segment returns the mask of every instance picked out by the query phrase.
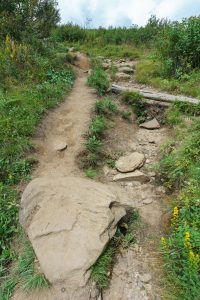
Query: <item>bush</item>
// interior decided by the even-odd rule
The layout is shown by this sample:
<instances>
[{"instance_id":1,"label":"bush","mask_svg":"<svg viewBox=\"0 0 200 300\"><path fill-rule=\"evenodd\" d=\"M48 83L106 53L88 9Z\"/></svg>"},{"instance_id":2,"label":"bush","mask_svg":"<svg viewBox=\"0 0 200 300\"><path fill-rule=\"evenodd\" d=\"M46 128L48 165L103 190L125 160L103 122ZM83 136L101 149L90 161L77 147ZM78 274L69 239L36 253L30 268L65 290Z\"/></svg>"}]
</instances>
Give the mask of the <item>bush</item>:
<instances>
[{"instance_id":1,"label":"bush","mask_svg":"<svg viewBox=\"0 0 200 300\"><path fill-rule=\"evenodd\" d=\"M99 140L95 135L90 137L89 138L86 144L88 150L92 152L99 152L99 151L103 144L101 141L102 140Z\"/></svg>"},{"instance_id":2,"label":"bush","mask_svg":"<svg viewBox=\"0 0 200 300\"><path fill-rule=\"evenodd\" d=\"M101 67L95 67L91 74L88 78L88 82L89 86L90 86L96 89L99 95L101 96L105 95L108 90L110 85L107 74L106 73Z\"/></svg>"}]
</instances>

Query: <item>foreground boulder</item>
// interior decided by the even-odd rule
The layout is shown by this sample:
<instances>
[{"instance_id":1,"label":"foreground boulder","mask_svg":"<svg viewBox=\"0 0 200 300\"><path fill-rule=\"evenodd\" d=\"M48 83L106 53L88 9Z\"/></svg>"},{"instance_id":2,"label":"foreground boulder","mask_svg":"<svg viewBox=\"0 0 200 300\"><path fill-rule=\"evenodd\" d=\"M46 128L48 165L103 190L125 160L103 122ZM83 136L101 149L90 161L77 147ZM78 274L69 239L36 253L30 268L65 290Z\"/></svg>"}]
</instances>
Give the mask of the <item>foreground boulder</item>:
<instances>
[{"instance_id":1,"label":"foreground boulder","mask_svg":"<svg viewBox=\"0 0 200 300\"><path fill-rule=\"evenodd\" d=\"M63 177L59 178L53 177L44 177L33 180L27 187L22 195L20 217L20 221L28 235L40 264L41 270L50 282L54 284L64 282L67 288L77 289L86 285L90 276L90 269L105 248L108 242L116 232L116 226L119 220L127 213L119 201L126 203L126 196L119 191L100 183L94 182L90 180L81 178Z\"/></svg>"},{"instance_id":2,"label":"foreground boulder","mask_svg":"<svg viewBox=\"0 0 200 300\"><path fill-rule=\"evenodd\" d=\"M142 167L143 166L145 162L145 158L144 154L136 152L134 152L130 154L119 158L116 163L115 165L118 171L123 172L121 173L131 172L137 169Z\"/></svg>"},{"instance_id":3,"label":"foreground boulder","mask_svg":"<svg viewBox=\"0 0 200 300\"><path fill-rule=\"evenodd\" d=\"M113 181L121 181L119 182L128 181L137 181L141 183L141 184L144 183L148 182L150 179L147 175L138 170L133 171L135 172L124 173L120 173L114 176Z\"/></svg>"}]
</instances>

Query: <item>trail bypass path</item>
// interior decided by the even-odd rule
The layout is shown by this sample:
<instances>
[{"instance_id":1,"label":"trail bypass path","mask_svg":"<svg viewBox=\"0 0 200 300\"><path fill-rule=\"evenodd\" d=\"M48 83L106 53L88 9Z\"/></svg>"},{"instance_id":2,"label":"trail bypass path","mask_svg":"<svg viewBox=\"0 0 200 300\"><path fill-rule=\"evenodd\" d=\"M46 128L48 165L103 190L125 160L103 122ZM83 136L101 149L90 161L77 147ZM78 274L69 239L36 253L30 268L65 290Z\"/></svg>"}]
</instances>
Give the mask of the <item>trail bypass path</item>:
<instances>
[{"instance_id":1,"label":"trail bypass path","mask_svg":"<svg viewBox=\"0 0 200 300\"><path fill-rule=\"evenodd\" d=\"M91 110L94 105L95 99L95 94L93 94L91 89L86 85L87 75L85 72L89 67L88 57L80 54L78 56L77 64L78 68L76 68L77 76L73 89L69 97L57 108L49 113L42 123L39 132L39 137L34 140L36 147L37 154L36 154L39 164L32 177L51 176L65 176L79 174L80 172L75 161L76 159L76 155L80 152L84 142L84 135L87 131L89 126Z\"/></svg>"}]
</instances>

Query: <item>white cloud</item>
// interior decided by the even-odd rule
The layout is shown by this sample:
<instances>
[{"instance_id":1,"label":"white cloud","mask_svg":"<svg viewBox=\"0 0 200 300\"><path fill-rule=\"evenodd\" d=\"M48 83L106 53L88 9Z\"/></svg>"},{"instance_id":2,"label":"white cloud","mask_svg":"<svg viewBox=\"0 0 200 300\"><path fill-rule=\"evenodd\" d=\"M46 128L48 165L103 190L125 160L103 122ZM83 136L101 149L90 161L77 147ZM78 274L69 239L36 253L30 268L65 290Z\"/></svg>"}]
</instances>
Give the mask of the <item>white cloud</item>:
<instances>
[{"instance_id":1,"label":"white cloud","mask_svg":"<svg viewBox=\"0 0 200 300\"><path fill-rule=\"evenodd\" d=\"M92 26L95 27L102 26L106 27L110 25L115 26L121 26L135 24L144 25L152 13L155 14L159 17L166 17L172 19L180 18L192 15L195 11L196 14L200 14L200 0L128 0L58 0L61 15L62 23L66 23L72 21L73 23L77 23L83 26L85 23L87 17L92 18Z\"/></svg>"}]
</instances>

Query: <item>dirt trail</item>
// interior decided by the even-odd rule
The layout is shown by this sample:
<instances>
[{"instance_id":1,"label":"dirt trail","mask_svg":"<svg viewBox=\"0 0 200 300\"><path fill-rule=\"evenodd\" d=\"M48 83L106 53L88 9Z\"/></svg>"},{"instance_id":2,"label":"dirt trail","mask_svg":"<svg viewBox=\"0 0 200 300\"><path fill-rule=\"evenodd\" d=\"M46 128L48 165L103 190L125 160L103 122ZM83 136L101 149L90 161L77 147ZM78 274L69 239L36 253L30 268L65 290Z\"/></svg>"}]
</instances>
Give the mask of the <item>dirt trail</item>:
<instances>
[{"instance_id":1,"label":"dirt trail","mask_svg":"<svg viewBox=\"0 0 200 300\"><path fill-rule=\"evenodd\" d=\"M98 299L105 300L156 300L161 299L159 290L160 286L159 278L162 273L160 266L160 261L158 247L162 230L161 221L163 210L162 204L163 192L159 187L155 187L153 177L151 174L151 182L146 184L122 183L113 183L113 173L112 170L101 178L101 181L113 185L121 185L130 196L136 193L139 195L137 207L139 208L142 219L143 227L139 229L137 240L137 244L133 247L120 253L113 270L110 288L103 293ZM91 89L86 85L87 75L85 72L89 67L89 62L86 56L79 54L77 65L77 78L70 96L57 108L49 113L44 119L40 127L38 136L34 141L36 145L36 156L39 162L38 166L33 173L33 177L50 176L66 176L71 175L82 176L83 172L78 167L76 160L77 155L84 149L85 140L83 135L87 132L91 116L91 111L94 106L95 100L95 95ZM143 171L147 173L151 171L147 168L153 163L158 161L159 148L167 136L167 132L166 128L151 131L139 128L135 123L129 123L117 117L114 128L109 130L105 149L108 153L113 152L121 152L121 153L137 151L145 154L146 158L146 163ZM68 300L62 290L62 286L58 286L46 290L32 293L27 295L18 290L12 298L14 300ZM61 151L56 150L58 146L65 148Z\"/></svg>"},{"instance_id":2,"label":"dirt trail","mask_svg":"<svg viewBox=\"0 0 200 300\"><path fill-rule=\"evenodd\" d=\"M90 88L86 85L87 75L85 72L89 67L89 62L87 57L79 53L76 65L77 78L70 96L57 108L49 113L42 123L39 130L39 136L33 141L36 145L36 156L39 162L37 169L33 172L33 177L48 176L63 176L75 174L79 174L80 172L75 161L76 159L76 155L80 152L84 142L84 133L86 133L88 129L88 125L90 121L90 116L91 110L95 101L95 96ZM58 147L65 148L67 144L67 148L62 151L57 150Z\"/></svg>"}]
</instances>

